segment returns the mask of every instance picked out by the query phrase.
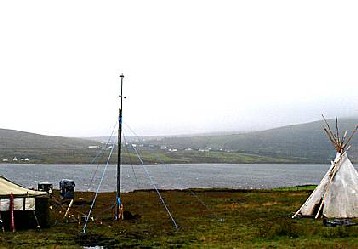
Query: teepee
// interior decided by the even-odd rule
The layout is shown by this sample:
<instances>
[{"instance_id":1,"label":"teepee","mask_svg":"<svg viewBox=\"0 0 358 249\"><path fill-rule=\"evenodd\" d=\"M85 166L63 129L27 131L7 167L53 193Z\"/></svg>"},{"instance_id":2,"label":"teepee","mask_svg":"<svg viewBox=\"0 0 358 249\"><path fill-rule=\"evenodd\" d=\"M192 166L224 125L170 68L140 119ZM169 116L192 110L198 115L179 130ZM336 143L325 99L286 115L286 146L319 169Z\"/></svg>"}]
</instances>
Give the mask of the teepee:
<instances>
[{"instance_id":1,"label":"teepee","mask_svg":"<svg viewBox=\"0 0 358 249\"><path fill-rule=\"evenodd\" d=\"M321 217L332 218L358 218L358 172L353 166L347 155L347 151L350 147L349 143L358 128L358 124L352 134L347 140L347 130L342 138L339 135L337 121L336 122L336 133L332 132L328 123L324 118L325 124L324 130L337 151L335 160L331 162L331 166L330 168L314 191L293 217L313 217L317 218Z\"/></svg>"}]
</instances>

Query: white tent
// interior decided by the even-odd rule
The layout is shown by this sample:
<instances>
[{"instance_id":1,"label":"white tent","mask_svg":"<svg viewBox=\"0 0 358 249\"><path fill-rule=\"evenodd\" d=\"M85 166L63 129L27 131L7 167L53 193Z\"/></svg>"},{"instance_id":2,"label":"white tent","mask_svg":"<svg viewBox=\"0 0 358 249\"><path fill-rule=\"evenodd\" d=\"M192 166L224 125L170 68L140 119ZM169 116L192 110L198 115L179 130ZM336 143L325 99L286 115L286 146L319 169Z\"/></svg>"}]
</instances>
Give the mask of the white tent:
<instances>
[{"instance_id":1,"label":"white tent","mask_svg":"<svg viewBox=\"0 0 358 249\"><path fill-rule=\"evenodd\" d=\"M10 206L10 197L12 193L14 200L14 210L35 210L35 198L41 196L46 196L47 194L46 192L42 192L28 189L14 183L2 176L0 176L0 211L5 211L9 210Z\"/></svg>"},{"instance_id":2,"label":"white tent","mask_svg":"<svg viewBox=\"0 0 358 249\"><path fill-rule=\"evenodd\" d=\"M343 137L339 137L338 133L332 133L327 122L326 121L327 128L324 129L337 150L336 158L331 164L330 168L314 191L293 217L305 216L309 216L317 218L321 217L334 218L358 218L358 173L347 156L347 152L345 151L349 142L358 128L358 125L346 143L345 140L347 133L347 131Z\"/></svg>"}]
</instances>

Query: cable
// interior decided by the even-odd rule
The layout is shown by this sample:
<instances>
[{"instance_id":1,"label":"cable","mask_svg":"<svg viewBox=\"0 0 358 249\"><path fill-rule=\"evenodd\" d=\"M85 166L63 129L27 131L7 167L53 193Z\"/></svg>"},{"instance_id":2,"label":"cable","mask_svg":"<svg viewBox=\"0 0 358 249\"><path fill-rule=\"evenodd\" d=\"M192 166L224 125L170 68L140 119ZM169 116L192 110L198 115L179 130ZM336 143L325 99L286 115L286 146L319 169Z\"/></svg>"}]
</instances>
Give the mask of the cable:
<instances>
[{"instance_id":1,"label":"cable","mask_svg":"<svg viewBox=\"0 0 358 249\"><path fill-rule=\"evenodd\" d=\"M127 146L125 146L126 152L127 152L131 167L133 174L135 178L137 188L139 185L137 175L136 175L132 161L132 158ZM127 144L126 136L123 136L125 144Z\"/></svg>"},{"instance_id":2,"label":"cable","mask_svg":"<svg viewBox=\"0 0 358 249\"><path fill-rule=\"evenodd\" d=\"M96 191L95 196L91 204L91 206L88 215L86 216L85 223L83 228L83 232L84 234L86 233L86 229L88 221L97 198L99 190L102 184L105 174L106 171L108 167L110 159L114 149L115 145L113 144L109 155L107 159L107 162L105 167L103 171L101 179Z\"/></svg>"},{"instance_id":3,"label":"cable","mask_svg":"<svg viewBox=\"0 0 358 249\"><path fill-rule=\"evenodd\" d=\"M92 164L96 161L100 154L101 155L102 155L104 151L108 148L108 146L110 143L115 132L116 128L118 124L118 121L117 121L114 126L112 130L111 134L106 143L104 147L97 153L96 157L92 160L90 164ZM90 181L88 190L90 190L91 187L93 183L95 177L97 173L99 167L99 163L98 162L96 169L93 174Z\"/></svg>"},{"instance_id":4,"label":"cable","mask_svg":"<svg viewBox=\"0 0 358 249\"><path fill-rule=\"evenodd\" d=\"M176 179L179 180L179 185L180 185L182 189L187 189L190 193L193 196L210 212L214 217L220 221L224 220L221 218L209 208L207 204L202 200L199 197L193 190L188 187L184 187L184 184L182 184L181 177L178 178L175 176ZM157 159L160 163L161 165L165 165L165 167L169 173L173 173L169 170L168 169L168 165L163 163L163 162L160 157L156 154L155 154ZM128 124L125 124L130 131L137 137L139 137L131 128ZM139 159L143 166L143 162L141 158L139 156ZM135 149L137 156L139 155L138 151Z\"/></svg>"},{"instance_id":5,"label":"cable","mask_svg":"<svg viewBox=\"0 0 358 249\"><path fill-rule=\"evenodd\" d=\"M136 148L137 147L133 147L133 148L135 151L139 160L140 160L143 168L145 172L151 183L151 184L154 188L159 197L159 198L168 214L172 222L176 229L180 228L179 227L173 216L170 211L165 202L156 185L152 179L152 177L149 173L148 169L145 166L141 157Z\"/></svg>"}]
</instances>

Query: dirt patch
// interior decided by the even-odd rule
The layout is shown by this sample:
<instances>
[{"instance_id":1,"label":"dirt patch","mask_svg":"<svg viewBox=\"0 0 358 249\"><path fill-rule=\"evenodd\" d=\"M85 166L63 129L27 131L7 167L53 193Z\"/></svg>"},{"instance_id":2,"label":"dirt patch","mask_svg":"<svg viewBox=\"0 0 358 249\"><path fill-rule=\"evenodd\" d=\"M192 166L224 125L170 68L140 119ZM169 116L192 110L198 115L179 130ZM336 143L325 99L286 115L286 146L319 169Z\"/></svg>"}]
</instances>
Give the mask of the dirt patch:
<instances>
[{"instance_id":1,"label":"dirt patch","mask_svg":"<svg viewBox=\"0 0 358 249\"><path fill-rule=\"evenodd\" d=\"M89 247L102 246L106 248L114 248L115 245L119 243L118 242L116 239L110 238L105 237L104 235L91 233L81 233L76 237L75 241L78 245Z\"/></svg>"}]
</instances>

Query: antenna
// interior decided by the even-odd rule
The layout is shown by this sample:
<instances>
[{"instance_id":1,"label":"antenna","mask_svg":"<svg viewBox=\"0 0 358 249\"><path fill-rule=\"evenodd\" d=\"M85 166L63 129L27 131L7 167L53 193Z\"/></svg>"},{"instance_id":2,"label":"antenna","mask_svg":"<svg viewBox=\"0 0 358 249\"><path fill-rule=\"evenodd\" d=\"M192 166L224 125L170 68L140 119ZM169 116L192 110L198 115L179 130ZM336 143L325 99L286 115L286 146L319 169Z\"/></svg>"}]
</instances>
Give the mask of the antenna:
<instances>
[{"instance_id":1,"label":"antenna","mask_svg":"<svg viewBox=\"0 0 358 249\"><path fill-rule=\"evenodd\" d=\"M123 80L124 76L122 73L120 76L121 80L120 91L120 99L119 116L118 123L119 121L118 136L118 148L117 171L117 188L116 195L115 216L115 220L120 220L118 219L123 218L123 213L122 215L123 210L123 206L121 200L120 186L121 172L121 143L122 137L121 139L122 127L122 118L123 96L122 92L123 86Z\"/></svg>"}]
</instances>

